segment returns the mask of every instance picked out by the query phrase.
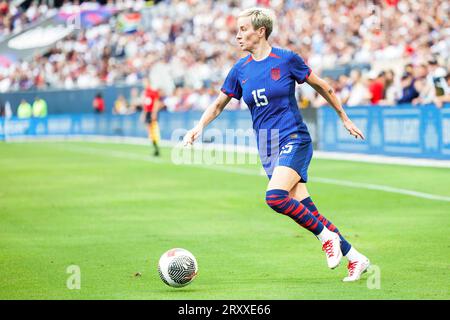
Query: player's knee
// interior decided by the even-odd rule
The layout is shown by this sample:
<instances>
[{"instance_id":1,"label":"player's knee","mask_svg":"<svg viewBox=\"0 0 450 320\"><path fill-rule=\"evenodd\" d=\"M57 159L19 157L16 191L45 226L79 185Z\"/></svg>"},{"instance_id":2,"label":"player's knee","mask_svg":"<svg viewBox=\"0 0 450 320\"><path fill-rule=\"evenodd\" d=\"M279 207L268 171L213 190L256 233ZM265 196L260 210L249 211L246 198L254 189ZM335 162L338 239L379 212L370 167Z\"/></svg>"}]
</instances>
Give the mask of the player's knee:
<instances>
[{"instance_id":1,"label":"player's knee","mask_svg":"<svg viewBox=\"0 0 450 320\"><path fill-rule=\"evenodd\" d=\"M266 193L266 204L270 207L277 212L282 213L284 212L289 201L289 192L285 190L277 189L273 189L275 190L268 190Z\"/></svg>"}]
</instances>

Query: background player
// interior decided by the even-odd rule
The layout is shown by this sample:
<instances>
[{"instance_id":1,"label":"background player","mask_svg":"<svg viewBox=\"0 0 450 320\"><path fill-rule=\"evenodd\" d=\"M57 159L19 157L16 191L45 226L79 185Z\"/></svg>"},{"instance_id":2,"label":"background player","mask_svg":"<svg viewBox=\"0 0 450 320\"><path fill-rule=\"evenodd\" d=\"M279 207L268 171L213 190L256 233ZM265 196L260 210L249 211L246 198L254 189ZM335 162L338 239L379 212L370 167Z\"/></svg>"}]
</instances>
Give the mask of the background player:
<instances>
[{"instance_id":1,"label":"background player","mask_svg":"<svg viewBox=\"0 0 450 320\"><path fill-rule=\"evenodd\" d=\"M295 99L295 82L301 83L306 82L325 98L338 114L348 132L356 138L364 139L363 134L347 116L333 90L328 84L313 73L300 56L291 51L272 47L267 40L272 31L274 18L272 13L267 9L253 8L240 13L237 21L238 31L236 38L241 49L250 53L235 64L229 73L216 100L206 110L197 125L187 133L184 142L191 145L201 134L205 127L221 113L232 97L238 99L243 98L250 109L262 163L270 180L266 192L266 203L274 210L290 217L303 227L312 232L322 243L322 248L326 255L328 266L333 269L338 266L343 255L349 259L348 275L343 281L356 281L369 266L369 260L348 243L332 223L319 213L306 188L308 166L312 157L312 142L306 126L303 121ZM277 148L281 151L274 162L267 147L273 144L272 132L276 132ZM272 130L263 139L259 135L263 130Z\"/></svg>"},{"instance_id":2,"label":"background player","mask_svg":"<svg viewBox=\"0 0 450 320\"><path fill-rule=\"evenodd\" d=\"M149 140L152 142L154 149L154 156L159 156L160 154L159 144L160 140L160 131L158 121L158 112L160 109L162 104L160 98L159 92L151 87L149 79L144 79L143 106L143 113L142 113L144 120L147 125L148 135Z\"/></svg>"}]
</instances>

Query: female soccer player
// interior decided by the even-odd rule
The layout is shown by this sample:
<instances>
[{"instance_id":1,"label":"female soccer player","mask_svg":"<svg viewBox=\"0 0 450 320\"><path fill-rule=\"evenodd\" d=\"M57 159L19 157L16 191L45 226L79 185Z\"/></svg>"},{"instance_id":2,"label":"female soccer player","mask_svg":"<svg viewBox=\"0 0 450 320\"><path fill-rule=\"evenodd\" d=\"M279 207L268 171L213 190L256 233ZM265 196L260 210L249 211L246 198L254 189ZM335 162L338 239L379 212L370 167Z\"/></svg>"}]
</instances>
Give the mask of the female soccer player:
<instances>
[{"instance_id":1,"label":"female soccer player","mask_svg":"<svg viewBox=\"0 0 450 320\"><path fill-rule=\"evenodd\" d=\"M349 133L356 138L365 139L362 133L347 116L333 90L326 82L313 73L300 56L291 51L270 46L268 40L273 28L273 13L267 9L253 8L242 12L237 19L238 32L236 38L242 51L249 51L249 55L239 60L230 71L216 100L206 109L197 125L186 134L184 140L185 144L192 144L199 137L206 126L220 114L232 97L238 99L243 98L250 110L257 139L260 156L264 168L270 180L266 192L266 202L274 211L288 216L315 235L322 243L322 249L326 255L328 265L332 270L339 265L342 255L348 258L348 275L343 281L357 281L369 266L369 260L348 243L336 227L318 211L308 192L306 185L308 178L307 172L313 150L311 139L298 108L294 94L295 82L301 83L306 82L316 90L335 109ZM273 161L273 145L277 146L276 161Z\"/></svg>"}]
</instances>

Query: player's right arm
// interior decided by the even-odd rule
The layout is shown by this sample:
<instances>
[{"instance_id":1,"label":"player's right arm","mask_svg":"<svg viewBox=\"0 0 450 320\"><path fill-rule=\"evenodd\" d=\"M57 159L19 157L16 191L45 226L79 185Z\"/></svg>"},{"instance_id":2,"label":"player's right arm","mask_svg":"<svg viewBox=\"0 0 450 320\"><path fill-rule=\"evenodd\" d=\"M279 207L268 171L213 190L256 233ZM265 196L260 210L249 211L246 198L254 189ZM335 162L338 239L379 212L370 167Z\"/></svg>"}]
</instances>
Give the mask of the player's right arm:
<instances>
[{"instance_id":1,"label":"player's right arm","mask_svg":"<svg viewBox=\"0 0 450 320\"><path fill-rule=\"evenodd\" d=\"M184 138L184 144L185 146L189 144L192 145L195 140L200 136L204 128L215 119L217 118L232 98L221 91L218 96L214 102L208 106L208 107L204 112L197 125L193 128L187 132Z\"/></svg>"},{"instance_id":2,"label":"player's right arm","mask_svg":"<svg viewBox=\"0 0 450 320\"><path fill-rule=\"evenodd\" d=\"M363 134L359 128L353 123L347 115L342 106L339 100L331 86L325 81L316 75L312 71L306 82L320 94L335 110L338 115L342 121L344 126L352 136L356 138L360 137L363 141L365 138Z\"/></svg>"}]
</instances>

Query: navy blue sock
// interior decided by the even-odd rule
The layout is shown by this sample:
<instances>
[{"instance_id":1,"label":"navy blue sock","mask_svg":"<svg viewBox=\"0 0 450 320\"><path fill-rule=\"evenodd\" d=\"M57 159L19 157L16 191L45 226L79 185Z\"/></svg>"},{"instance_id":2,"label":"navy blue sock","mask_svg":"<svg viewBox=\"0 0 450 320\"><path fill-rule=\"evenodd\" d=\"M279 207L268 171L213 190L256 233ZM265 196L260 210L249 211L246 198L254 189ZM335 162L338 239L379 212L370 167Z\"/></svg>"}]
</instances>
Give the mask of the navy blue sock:
<instances>
[{"instance_id":1,"label":"navy blue sock","mask_svg":"<svg viewBox=\"0 0 450 320\"><path fill-rule=\"evenodd\" d=\"M343 255L345 256L351 248L351 244L342 236L338 229L331 221L327 220L324 216L319 213L314 203L310 197L309 197L302 200L301 203L306 206L313 215L324 225L331 231L336 233L340 236L341 242L341 250Z\"/></svg>"},{"instance_id":2,"label":"navy blue sock","mask_svg":"<svg viewBox=\"0 0 450 320\"><path fill-rule=\"evenodd\" d=\"M324 225L312 214L308 208L299 201L293 198L289 197L289 192L285 190L276 189L274 190L270 190L266 192L266 203L274 210L279 213L286 215L290 217L303 227L307 229L316 235L320 234L324 227Z\"/></svg>"}]
</instances>

